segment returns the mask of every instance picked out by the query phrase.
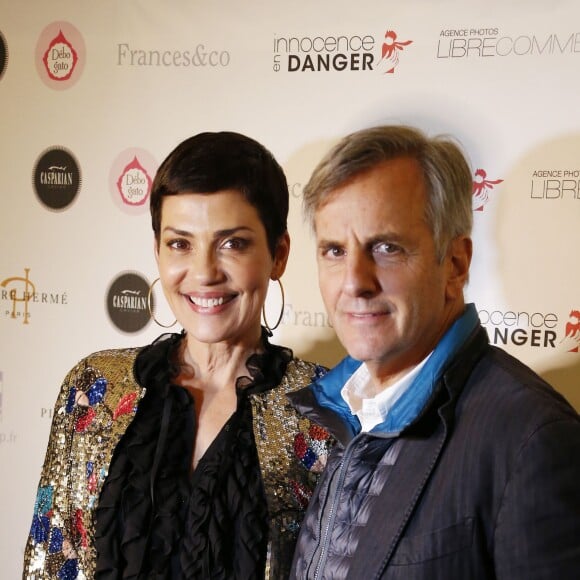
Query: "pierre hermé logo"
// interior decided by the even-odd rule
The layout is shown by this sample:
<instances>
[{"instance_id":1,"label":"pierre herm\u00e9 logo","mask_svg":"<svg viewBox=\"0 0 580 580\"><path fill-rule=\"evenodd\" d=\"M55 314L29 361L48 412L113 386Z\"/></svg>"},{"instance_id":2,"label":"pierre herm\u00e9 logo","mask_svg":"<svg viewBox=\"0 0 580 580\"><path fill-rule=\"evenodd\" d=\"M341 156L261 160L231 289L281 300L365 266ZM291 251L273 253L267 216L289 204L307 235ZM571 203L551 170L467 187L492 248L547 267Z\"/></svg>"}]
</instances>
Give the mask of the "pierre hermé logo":
<instances>
[{"instance_id":1,"label":"pierre herm\u00e9 logo","mask_svg":"<svg viewBox=\"0 0 580 580\"><path fill-rule=\"evenodd\" d=\"M402 51L414 41L392 29L388 28L378 36L363 33L359 34L300 36L275 36L273 46L273 71L278 72L309 72L376 71L382 74L393 74L399 65Z\"/></svg>"},{"instance_id":2,"label":"pierre herm\u00e9 logo","mask_svg":"<svg viewBox=\"0 0 580 580\"><path fill-rule=\"evenodd\" d=\"M8 49L6 41L1 31L0 32L0 81L4 74L7 67L8 59Z\"/></svg>"},{"instance_id":3,"label":"pierre herm\u00e9 logo","mask_svg":"<svg viewBox=\"0 0 580 580\"><path fill-rule=\"evenodd\" d=\"M481 323L487 329L491 344L499 346L512 346L537 348L549 350L553 349L575 353L580 351L580 310L572 309L568 314L559 317L556 313L517 311L488 310L482 309L478 311Z\"/></svg>"},{"instance_id":4,"label":"pierre herm\u00e9 logo","mask_svg":"<svg viewBox=\"0 0 580 580\"><path fill-rule=\"evenodd\" d=\"M66 292L59 292L40 290L30 277L30 268L24 268L24 276L10 276L0 281L0 317L18 321L24 324L30 324L31 312L37 305L41 306L50 305L66 305L68 301L68 297Z\"/></svg>"},{"instance_id":5,"label":"pierre herm\u00e9 logo","mask_svg":"<svg viewBox=\"0 0 580 580\"><path fill-rule=\"evenodd\" d=\"M503 182L503 179L489 179L487 173L484 169L478 168L475 172L473 181L472 202L473 211L483 211L485 206L489 201L490 197L490 193L494 190L495 186Z\"/></svg>"},{"instance_id":6,"label":"pierre herm\u00e9 logo","mask_svg":"<svg viewBox=\"0 0 580 580\"><path fill-rule=\"evenodd\" d=\"M82 73L86 59L84 39L78 30L69 22L58 21L47 25L41 33L37 42L35 57L38 74L44 83L50 88L60 90L67 89L76 84Z\"/></svg>"},{"instance_id":7,"label":"pierre herm\u00e9 logo","mask_svg":"<svg viewBox=\"0 0 580 580\"><path fill-rule=\"evenodd\" d=\"M498 57L518 57L523 56L538 57L580 54L580 32L571 31L561 32L549 32L538 34L530 32L513 32L505 33L497 27L473 27L442 29L439 34L436 51L436 58L449 60Z\"/></svg>"},{"instance_id":8,"label":"pierre herm\u00e9 logo","mask_svg":"<svg viewBox=\"0 0 580 580\"><path fill-rule=\"evenodd\" d=\"M115 203L118 207L127 213L138 214L148 211L148 204L153 178L157 169L157 162L148 151L136 148L130 148L120 153L113 162L109 175L109 189Z\"/></svg>"},{"instance_id":9,"label":"pierre herm\u00e9 logo","mask_svg":"<svg viewBox=\"0 0 580 580\"><path fill-rule=\"evenodd\" d=\"M82 178L79 164L73 154L68 150L62 147L55 147L46 150L41 154L36 162L33 172L33 183L36 194L43 205L52 210L60 211L66 209L75 199L80 190Z\"/></svg>"},{"instance_id":10,"label":"pierre herm\u00e9 logo","mask_svg":"<svg viewBox=\"0 0 580 580\"><path fill-rule=\"evenodd\" d=\"M151 319L148 296L150 286L148 281L141 275L135 272L123 272L115 278L108 290L106 300L107 312L112 323L122 332L133 333L140 331L148 324ZM155 309L152 303L150 308Z\"/></svg>"}]
</instances>

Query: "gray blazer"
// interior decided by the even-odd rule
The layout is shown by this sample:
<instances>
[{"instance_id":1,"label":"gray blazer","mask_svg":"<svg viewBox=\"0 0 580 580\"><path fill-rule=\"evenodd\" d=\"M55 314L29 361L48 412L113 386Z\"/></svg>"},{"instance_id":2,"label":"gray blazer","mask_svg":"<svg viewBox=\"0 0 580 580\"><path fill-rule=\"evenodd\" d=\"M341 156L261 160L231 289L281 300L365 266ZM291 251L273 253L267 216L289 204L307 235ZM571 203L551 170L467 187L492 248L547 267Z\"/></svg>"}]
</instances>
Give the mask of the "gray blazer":
<instances>
[{"instance_id":1,"label":"gray blazer","mask_svg":"<svg viewBox=\"0 0 580 580\"><path fill-rule=\"evenodd\" d=\"M320 407L309 389L293 394L293 401L300 411L327 428L339 441L312 500L302 526L291 578L313 578L308 559L320 534L319 521L322 505L332 494L332 476L346 449L352 464L347 473L353 485L341 500L333 521L333 541L317 578L347 578L357 580L466 580L489 579L522 580L545 579L566 580L580 578L580 422L577 414L560 395L527 367L497 347L490 346L485 331L480 327L453 361L418 419L394 439L369 435L347 436L336 415L327 408ZM377 445L385 449L377 455ZM372 477L362 477L371 469Z\"/></svg>"}]
</instances>

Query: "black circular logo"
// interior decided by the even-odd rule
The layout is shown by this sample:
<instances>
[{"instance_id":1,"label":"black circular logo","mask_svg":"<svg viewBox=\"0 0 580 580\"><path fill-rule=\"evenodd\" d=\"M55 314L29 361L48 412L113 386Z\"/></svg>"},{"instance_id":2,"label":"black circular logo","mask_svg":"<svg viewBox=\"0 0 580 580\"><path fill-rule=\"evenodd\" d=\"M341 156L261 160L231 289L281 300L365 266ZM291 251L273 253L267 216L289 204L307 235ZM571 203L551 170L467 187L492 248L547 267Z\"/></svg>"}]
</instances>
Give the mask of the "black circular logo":
<instances>
[{"instance_id":1,"label":"black circular logo","mask_svg":"<svg viewBox=\"0 0 580 580\"><path fill-rule=\"evenodd\" d=\"M81 176L79 166L71 152L61 147L55 147L43 152L37 161L34 169L33 180L35 191L39 199L44 205L53 210L63 210L73 202L79 192L81 184Z\"/></svg>"},{"instance_id":2,"label":"black circular logo","mask_svg":"<svg viewBox=\"0 0 580 580\"><path fill-rule=\"evenodd\" d=\"M8 60L8 50L6 41L1 31L0 32L0 79L2 78L6 69Z\"/></svg>"},{"instance_id":3,"label":"black circular logo","mask_svg":"<svg viewBox=\"0 0 580 580\"><path fill-rule=\"evenodd\" d=\"M149 284L145 278L135 272L126 272L121 274L114 280L109 288L106 301L108 314L114 325L123 332L134 333L143 329L151 319L148 302ZM154 309L154 299L151 295L151 309Z\"/></svg>"}]
</instances>

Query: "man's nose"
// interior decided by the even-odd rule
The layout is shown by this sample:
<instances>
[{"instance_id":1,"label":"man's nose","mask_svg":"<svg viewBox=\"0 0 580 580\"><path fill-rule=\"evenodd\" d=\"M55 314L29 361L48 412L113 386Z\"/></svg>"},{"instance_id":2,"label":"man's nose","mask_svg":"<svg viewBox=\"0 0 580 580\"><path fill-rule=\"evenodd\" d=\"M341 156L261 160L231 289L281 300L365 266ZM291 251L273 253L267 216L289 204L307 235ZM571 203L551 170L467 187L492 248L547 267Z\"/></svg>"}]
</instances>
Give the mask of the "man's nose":
<instances>
[{"instance_id":1,"label":"man's nose","mask_svg":"<svg viewBox=\"0 0 580 580\"><path fill-rule=\"evenodd\" d=\"M369 296L376 294L379 288L379 284L376 275L376 265L372 257L365 252L357 249L348 253L345 263L345 272L343 286L344 292L354 297Z\"/></svg>"}]
</instances>

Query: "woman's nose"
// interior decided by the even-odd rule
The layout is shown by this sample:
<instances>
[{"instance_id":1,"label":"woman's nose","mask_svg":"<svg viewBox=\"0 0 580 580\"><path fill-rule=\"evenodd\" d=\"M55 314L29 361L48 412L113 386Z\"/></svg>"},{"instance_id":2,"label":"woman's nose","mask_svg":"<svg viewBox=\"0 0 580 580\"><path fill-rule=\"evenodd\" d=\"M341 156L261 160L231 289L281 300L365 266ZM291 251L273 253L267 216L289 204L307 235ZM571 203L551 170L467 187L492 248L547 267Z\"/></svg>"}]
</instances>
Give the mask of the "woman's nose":
<instances>
[{"instance_id":1,"label":"woman's nose","mask_svg":"<svg viewBox=\"0 0 580 580\"><path fill-rule=\"evenodd\" d=\"M198 282L206 285L219 282L223 280L224 274L220 266L219 258L218 257L213 249L204 250L196 252L193 258L191 269L194 276Z\"/></svg>"}]
</instances>

